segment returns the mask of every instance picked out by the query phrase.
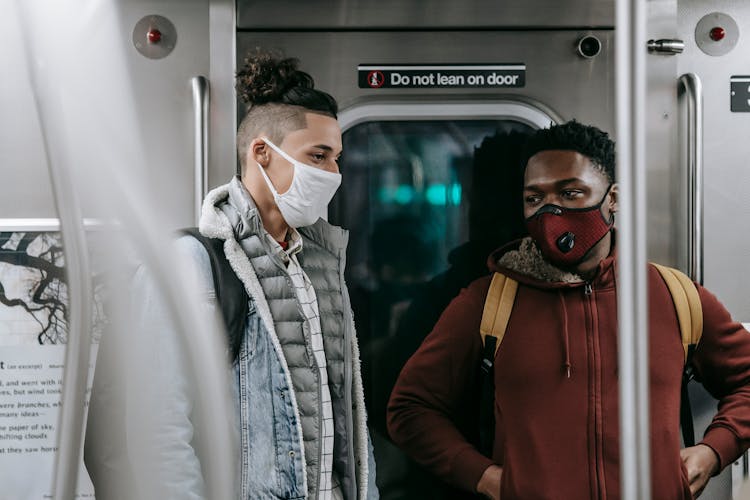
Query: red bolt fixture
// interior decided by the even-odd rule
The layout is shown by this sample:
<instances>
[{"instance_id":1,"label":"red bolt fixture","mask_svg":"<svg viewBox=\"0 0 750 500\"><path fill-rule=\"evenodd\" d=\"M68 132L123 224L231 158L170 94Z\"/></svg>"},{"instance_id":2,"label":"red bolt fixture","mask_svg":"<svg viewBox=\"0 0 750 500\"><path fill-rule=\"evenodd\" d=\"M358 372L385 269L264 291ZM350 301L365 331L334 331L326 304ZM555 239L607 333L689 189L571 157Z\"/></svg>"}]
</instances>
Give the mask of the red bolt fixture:
<instances>
[{"instance_id":1,"label":"red bolt fixture","mask_svg":"<svg viewBox=\"0 0 750 500\"><path fill-rule=\"evenodd\" d=\"M712 40L717 42L725 38L726 34L726 32L724 28L720 27L715 27L710 30L710 31L709 35Z\"/></svg>"},{"instance_id":2,"label":"red bolt fixture","mask_svg":"<svg viewBox=\"0 0 750 500\"><path fill-rule=\"evenodd\" d=\"M147 39L148 43L152 44L156 44L160 42L162 38L162 34L159 30L155 28L151 28L148 32L147 35Z\"/></svg>"}]
</instances>

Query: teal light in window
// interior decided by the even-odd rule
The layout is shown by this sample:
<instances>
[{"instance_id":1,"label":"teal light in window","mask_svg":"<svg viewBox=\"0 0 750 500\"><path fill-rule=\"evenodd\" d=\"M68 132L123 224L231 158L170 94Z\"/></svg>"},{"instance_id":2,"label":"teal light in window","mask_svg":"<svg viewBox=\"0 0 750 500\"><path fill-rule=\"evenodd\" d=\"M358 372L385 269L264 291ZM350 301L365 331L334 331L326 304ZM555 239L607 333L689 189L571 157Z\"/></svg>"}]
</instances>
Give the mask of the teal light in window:
<instances>
[{"instance_id":1,"label":"teal light in window","mask_svg":"<svg viewBox=\"0 0 750 500\"><path fill-rule=\"evenodd\" d=\"M433 184L428 186L425 192L425 197L428 202L432 205L446 205L447 195L446 186L443 184Z\"/></svg>"},{"instance_id":2,"label":"teal light in window","mask_svg":"<svg viewBox=\"0 0 750 500\"><path fill-rule=\"evenodd\" d=\"M447 186L444 184L433 184L427 187L424 193L424 198L429 204L439 206L444 206L448 204L455 205L460 205L462 198L462 186L457 183L453 183ZM378 197L379 201L384 204L392 204L407 205L416 201L417 194L412 186L403 184L395 187L383 187L379 190Z\"/></svg>"},{"instance_id":3,"label":"teal light in window","mask_svg":"<svg viewBox=\"0 0 750 500\"><path fill-rule=\"evenodd\" d=\"M455 183L450 186L450 197L452 204L456 205L460 205L462 197L462 187L459 183Z\"/></svg>"},{"instance_id":4,"label":"teal light in window","mask_svg":"<svg viewBox=\"0 0 750 500\"><path fill-rule=\"evenodd\" d=\"M396 189L394 197L395 202L399 204L405 205L411 203L414 199L414 190L412 186L406 185L399 185Z\"/></svg>"},{"instance_id":5,"label":"teal light in window","mask_svg":"<svg viewBox=\"0 0 750 500\"><path fill-rule=\"evenodd\" d=\"M380 202L384 204L392 204L394 203L402 205L408 204L414 201L415 195L413 187L409 185L399 185L396 187L384 187L380 188L378 196Z\"/></svg>"},{"instance_id":6,"label":"teal light in window","mask_svg":"<svg viewBox=\"0 0 750 500\"><path fill-rule=\"evenodd\" d=\"M443 184L433 184L428 187L425 193L425 197L428 202L433 205L445 205L449 203L452 205L458 205L461 203L462 195L462 186L456 182L447 186Z\"/></svg>"}]
</instances>

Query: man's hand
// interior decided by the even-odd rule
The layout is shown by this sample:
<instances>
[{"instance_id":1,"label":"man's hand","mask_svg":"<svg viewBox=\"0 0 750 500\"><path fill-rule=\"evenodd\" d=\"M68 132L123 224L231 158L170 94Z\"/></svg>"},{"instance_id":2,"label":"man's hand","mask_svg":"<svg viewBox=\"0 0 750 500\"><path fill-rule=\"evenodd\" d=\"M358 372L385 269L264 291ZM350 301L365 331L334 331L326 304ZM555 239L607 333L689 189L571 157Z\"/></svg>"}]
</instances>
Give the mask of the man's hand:
<instances>
[{"instance_id":1,"label":"man's hand","mask_svg":"<svg viewBox=\"0 0 750 500\"><path fill-rule=\"evenodd\" d=\"M477 492L484 495L488 498L494 500L500 500L500 488L502 473L503 472L502 468L496 465L490 465L484 472L477 485Z\"/></svg>"},{"instance_id":2,"label":"man's hand","mask_svg":"<svg viewBox=\"0 0 750 500\"><path fill-rule=\"evenodd\" d=\"M718 471L719 465L719 460L715 452L706 445L700 444L698 445L680 450L680 455L686 469L691 493L696 498L701 494L709 480Z\"/></svg>"}]
</instances>

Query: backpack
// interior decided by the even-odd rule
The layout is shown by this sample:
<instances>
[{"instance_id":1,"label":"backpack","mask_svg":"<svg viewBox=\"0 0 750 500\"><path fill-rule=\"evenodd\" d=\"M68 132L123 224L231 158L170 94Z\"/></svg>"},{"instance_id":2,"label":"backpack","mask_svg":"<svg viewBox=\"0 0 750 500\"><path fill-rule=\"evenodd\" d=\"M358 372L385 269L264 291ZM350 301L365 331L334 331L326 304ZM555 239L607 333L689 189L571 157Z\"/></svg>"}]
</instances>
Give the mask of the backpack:
<instances>
[{"instance_id":1,"label":"backpack","mask_svg":"<svg viewBox=\"0 0 750 500\"><path fill-rule=\"evenodd\" d=\"M519 282L495 271L485 302L480 327L483 349L482 359L480 365L481 398L480 415L480 451L487 456L491 456L494 437L494 394L493 369L495 355L503 339L511 314ZM681 388L680 419L684 445L692 447L695 443L692 414L687 388L688 382L694 378L692 356L701 336L703 328L702 308L697 289L691 279L679 270L665 266L653 264L664 280L672 297L678 319L685 358Z\"/></svg>"},{"instance_id":2,"label":"backpack","mask_svg":"<svg viewBox=\"0 0 750 500\"><path fill-rule=\"evenodd\" d=\"M208 238L202 235L196 227L182 229L178 232L184 235L190 235L200 242L204 247L209 257L217 303L219 307L226 331L231 362L235 362L238 358L245 327L249 297L242 282L231 267L223 248L224 240L213 238Z\"/></svg>"}]
</instances>

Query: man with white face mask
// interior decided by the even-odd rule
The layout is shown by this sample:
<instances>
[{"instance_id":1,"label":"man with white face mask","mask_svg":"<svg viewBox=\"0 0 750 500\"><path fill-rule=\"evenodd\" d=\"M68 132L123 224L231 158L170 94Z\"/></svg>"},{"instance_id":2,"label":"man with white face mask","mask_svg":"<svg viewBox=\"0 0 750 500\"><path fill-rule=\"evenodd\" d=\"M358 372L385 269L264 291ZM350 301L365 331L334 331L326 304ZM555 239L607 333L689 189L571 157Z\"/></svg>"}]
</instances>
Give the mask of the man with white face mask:
<instances>
[{"instance_id":1,"label":"man with white face mask","mask_svg":"<svg viewBox=\"0 0 750 500\"><path fill-rule=\"evenodd\" d=\"M327 206L342 181L337 162L342 150L341 131L336 118L337 104L331 96L314 88L311 76L297 69L297 61L259 53L247 58L245 67L238 74L238 90L250 107L240 126L237 139L242 175L206 195L199 226L202 237L222 240L225 257L248 295L243 328L229 332L229 344L234 370L242 448L240 498L373 499L378 497L374 479L374 464L367 431L357 345L344 272L347 232L326 222ZM195 255L202 256L198 265L209 266L205 247L193 237L182 239ZM229 326L237 318L224 318Z\"/></svg>"},{"instance_id":2,"label":"man with white face mask","mask_svg":"<svg viewBox=\"0 0 750 500\"><path fill-rule=\"evenodd\" d=\"M242 173L209 193L204 200L198 231L190 231L176 242L194 269L208 310L219 310L226 326L238 436L238 495L242 500L276 498L351 500L377 500L374 462L367 428L357 342L344 271L348 232L324 220L328 204L342 181L337 162L342 150L341 131L336 118L337 104L331 96L314 88L311 76L297 69L297 61L259 52L247 58L245 66L237 75L239 93L249 105L236 137ZM166 444L157 476L164 486L163 498L184 500L206 498L197 443L201 437L192 421L190 394L171 389L164 401L164 422L159 434ZM87 462L94 471L97 461L106 460L107 448L97 457L93 439L87 441ZM106 478L92 473L98 496L106 497ZM160 368L179 383L178 369ZM146 298L149 294L137 289L133 296Z\"/></svg>"}]
</instances>

